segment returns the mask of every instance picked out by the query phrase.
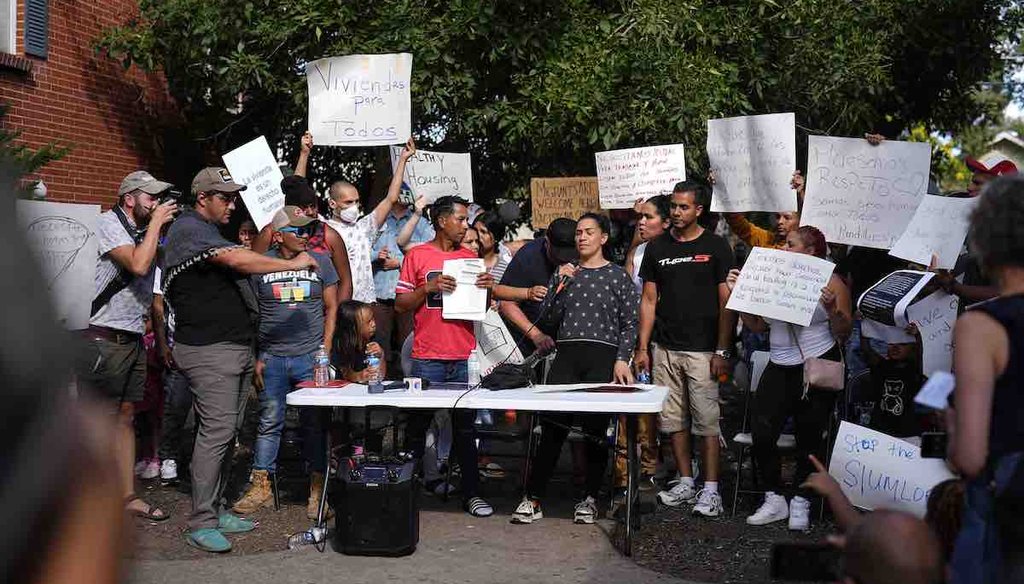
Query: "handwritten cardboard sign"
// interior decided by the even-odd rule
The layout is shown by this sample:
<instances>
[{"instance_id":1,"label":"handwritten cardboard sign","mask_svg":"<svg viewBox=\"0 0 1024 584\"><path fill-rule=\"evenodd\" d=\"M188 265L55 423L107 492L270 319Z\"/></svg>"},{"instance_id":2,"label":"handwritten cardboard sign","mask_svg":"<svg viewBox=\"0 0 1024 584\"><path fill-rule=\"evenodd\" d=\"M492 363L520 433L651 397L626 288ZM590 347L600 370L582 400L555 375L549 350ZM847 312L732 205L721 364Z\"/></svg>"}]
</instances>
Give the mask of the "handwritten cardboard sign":
<instances>
[{"instance_id":1,"label":"handwritten cardboard sign","mask_svg":"<svg viewBox=\"0 0 1024 584\"><path fill-rule=\"evenodd\" d=\"M43 276L59 321L67 330L78 330L87 328L89 323L92 300L95 295L95 277L98 252L98 241L96 233L100 211L100 205L75 204L40 201L17 200L16 207L18 221L34 254Z\"/></svg>"},{"instance_id":2,"label":"handwritten cardboard sign","mask_svg":"<svg viewBox=\"0 0 1024 584\"><path fill-rule=\"evenodd\" d=\"M796 166L795 135L795 116L791 113L784 113L708 120L707 150L710 167L715 174L711 212L769 211L780 212L797 210L797 196L789 185Z\"/></svg>"},{"instance_id":3,"label":"handwritten cardboard sign","mask_svg":"<svg viewBox=\"0 0 1024 584\"><path fill-rule=\"evenodd\" d=\"M473 202L473 190L471 156L469 153L454 153L417 150L416 154L410 157L406 165L404 180L416 197L423 196L429 203L443 196L457 196ZM390 149L393 170L396 166L403 148L393 145Z\"/></svg>"},{"instance_id":4,"label":"handwritten cardboard sign","mask_svg":"<svg viewBox=\"0 0 1024 584\"><path fill-rule=\"evenodd\" d=\"M906 229L890 251L890 255L926 266L930 265L933 254L937 256L937 268L950 269L954 267L967 235L969 227L969 217L977 202L977 198L961 198L932 195L926 195L922 200Z\"/></svg>"},{"instance_id":5,"label":"handwritten cardboard sign","mask_svg":"<svg viewBox=\"0 0 1024 584\"><path fill-rule=\"evenodd\" d=\"M800 224L818 227L830 242L884 249L890 249L904 232L926 191L928 181L931 150L927 143L885 141L875 147L862 139L810 136L808 150L808 173L806 179L806 196Z\"/></svg>"},{"instance_id":6,"label":"handwritten cardboard sign","mask_svg":"<svg viewBox=\"0 0 1024 584\"><path fill-rule=\"evenodd\" d=\"M805 326L810 323L821 296L821 290L828 282L835 267L834 263L809 255L755 246L745 263L727 304L728 309Z\"/></svg>"},{"instance_id":7,"label":"handwritten cardboard sign","mask_svg":"<svg viewBox=\"0 0 1024 584\"><path fill-rule=\"evenodd\" d=\"M679 144L599 152L595 154L601 208L606 209L632 208L636 200L640 198L646 199L672 190L675 184L685 179L685 165L684 146Z\"/></svg>"},{"instance_id":8,"label":"handwritten cardboard sign","mask_svg":"<svg viewBox=\"0 0 1024 584\"><path fill-rule=\"evenodd\" d=\"M531 224L536 229L546 228L555 219L564 217L576 220L585 212L601 212L601 205L598 190L598 179L594 177L559 177L555 178L532 178L530 182L532 215Z\"/></svg>"},{"instance_id":9,"label":"handwritten cardboard sign","mask_svg":"<svg viewBox=\"0 0 1024 584\"><path fill-rule=\"evenodd\" d=\"M936 371L950 372L952 368L954 341L953 334L959 307L959 297L938 290L922 300L909 306L907 310L908 320L916 324L921 338L922 346L922 374L929 377Z\"/></svg>"},{"instance_id":10,"label":"handwritten cardboard sign","mask_svg":"<svg viewBox=\"0 0 1024 584\"><path fill-rule=\"evenodd\" d=\"M838 431L829 466L829 474L837 480L843 492L855 506L868 510L881 509L893 509L905 511L924 518L928 496L935 485L953 476L942 459L921 459L919 447L910 443L870 429L843 421Z\"/></svg>"},{"instance_id":11,"label":"handwritten cardboard sign","mask_svg":"<svg viewBox=\"0 0 1024 584\"><path fill-rule=\"evenodd\" d=\"M306 64L309 128L316 144L342 146L376 146L405 143L411 135L411 114L410 81L413 55L407 53L393 54L355 55L326 58Z\"/></svg>"},{"instance_id":12,"label":"handwritten cardboard sign","mask_svg":"<svg viewBox=\"0 0 1024 584\"><path fill-rule=\"evenodd\" d=\"M280 186L283 176L264 136L260 137L223 155L224 164L236 182L248 186L240 194L257 228L261 229L272 221L274 214L284 206L284 195Z\"/></svg>"}]
</instances>

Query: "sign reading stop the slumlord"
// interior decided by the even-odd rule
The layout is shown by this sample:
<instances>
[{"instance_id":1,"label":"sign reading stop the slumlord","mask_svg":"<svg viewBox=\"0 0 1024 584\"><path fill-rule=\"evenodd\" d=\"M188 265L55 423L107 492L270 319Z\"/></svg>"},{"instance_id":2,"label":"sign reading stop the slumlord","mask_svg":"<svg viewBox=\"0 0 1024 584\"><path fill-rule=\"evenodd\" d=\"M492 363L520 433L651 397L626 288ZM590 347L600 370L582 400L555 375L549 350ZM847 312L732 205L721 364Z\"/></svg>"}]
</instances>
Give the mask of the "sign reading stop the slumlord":
<instances>
[{"instance_id":1,"label":"sign reading stop the slumlord","mask_svg":"<svg viewBox=\"0 0 1024 584\"><path fill-rule=\"evenodd\" d=\"M307 64L306 70L309 99L308 107L309 129L317 145L354 146L376 146L405 143L411 135L411 114L410 81L413 55L407 53L398 54L354 55L321 59Z\"/></svg>"}]
</instances>

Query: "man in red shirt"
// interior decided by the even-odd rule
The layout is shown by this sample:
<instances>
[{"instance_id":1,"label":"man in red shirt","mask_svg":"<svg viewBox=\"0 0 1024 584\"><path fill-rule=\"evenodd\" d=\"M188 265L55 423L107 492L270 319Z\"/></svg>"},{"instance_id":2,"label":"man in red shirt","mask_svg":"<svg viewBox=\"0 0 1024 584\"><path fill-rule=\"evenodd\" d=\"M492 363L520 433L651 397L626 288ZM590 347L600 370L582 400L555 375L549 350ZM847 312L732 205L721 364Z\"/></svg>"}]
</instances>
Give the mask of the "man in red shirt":
<instances>
[{"instance_id":1,"label":"man in red shirt","mask_svg":"<svg viewBox=\"0 0 1024 584\"><path fill-rule=\"evenodd\" d=\"M400 313L414 312L414 340L412 352L412 375L436 383L468 381L467 361L476 344L473 323L465 320L449 320L442 317L442 293L455 291L457 285L456 278L441 274L445 260L478 258L475 253L460 246L468 228L468 200L447 196L436 200L429 209L429 216L436 234L432 241L412 248L405 254L396 290L395 310ZM478 495L479 479L474 424L476 412L469 410L456 410L453 421L455 446L462 472L463 507L474 517L488 517L494 509ZM433 413L413 412L409 416L407 433L410 448L416 456L422 456L424 448L424 435ZM476 287L488 289L494 288L494 279L489 273L483 272L477 276Z\"/></svg>"}]
</instances>

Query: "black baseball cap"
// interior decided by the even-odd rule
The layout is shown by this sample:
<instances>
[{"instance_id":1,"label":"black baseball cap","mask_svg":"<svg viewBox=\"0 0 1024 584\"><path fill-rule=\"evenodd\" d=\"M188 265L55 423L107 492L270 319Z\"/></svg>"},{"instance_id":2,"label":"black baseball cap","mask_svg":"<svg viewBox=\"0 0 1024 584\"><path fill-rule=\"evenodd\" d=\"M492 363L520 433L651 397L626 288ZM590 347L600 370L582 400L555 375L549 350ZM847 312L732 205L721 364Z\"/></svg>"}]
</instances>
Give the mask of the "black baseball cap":
<instances>
[{"instance_id":1,"label":"black baseball cap","mask_svg":"<svg viewBox=\"0 0 1024 584\"><path fill-rule=\"evenodd\" d=\"M577 222L567 218L557 218L550 223L546 231L546 235L550 256L559 264L569 263L577 261L579 256L575 243L575 235Z\"/></svg>"}]
</instances>

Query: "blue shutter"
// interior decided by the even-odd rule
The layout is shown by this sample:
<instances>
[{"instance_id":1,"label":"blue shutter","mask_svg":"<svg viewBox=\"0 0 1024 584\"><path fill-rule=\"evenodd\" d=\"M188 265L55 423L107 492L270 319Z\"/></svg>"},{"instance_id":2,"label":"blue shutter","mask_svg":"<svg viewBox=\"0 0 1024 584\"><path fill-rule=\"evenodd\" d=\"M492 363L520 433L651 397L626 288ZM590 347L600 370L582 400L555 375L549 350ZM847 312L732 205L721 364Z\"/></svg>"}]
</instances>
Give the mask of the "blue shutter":
<instances>
[{"instance_id":1,"label":"blue shutter","mask_svg":"<svg viewBox=\"0 0 1024 584\"><path fill-rule=\"evenodd\" d=\"M25 51L27 55L43 58L47 58L48 46L48 0L26 0L25 5Z\"/></svg>"}]
</instances>

